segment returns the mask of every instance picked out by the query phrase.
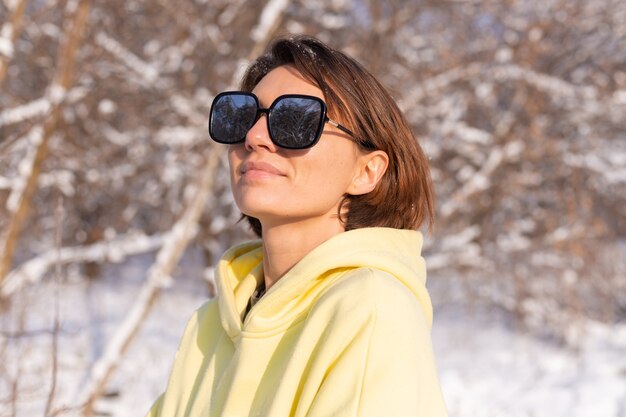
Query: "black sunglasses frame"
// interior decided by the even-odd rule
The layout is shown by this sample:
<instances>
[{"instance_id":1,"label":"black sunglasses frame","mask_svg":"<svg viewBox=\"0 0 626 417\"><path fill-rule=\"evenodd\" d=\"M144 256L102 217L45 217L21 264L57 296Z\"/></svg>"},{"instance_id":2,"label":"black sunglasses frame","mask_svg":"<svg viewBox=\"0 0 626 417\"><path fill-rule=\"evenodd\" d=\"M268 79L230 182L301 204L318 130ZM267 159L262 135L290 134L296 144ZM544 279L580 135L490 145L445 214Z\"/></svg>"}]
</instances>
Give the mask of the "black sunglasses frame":
<instances>
[{"instance_id":1,"label":"black sunglasses frame","mask_svg":"<svg viewBox=\"0 0 626 417\"><path fill-rule=\"evenodd\" d=\"M216 139L213 133L213 126L214 109L216 104L223 96L244 96L253 98L257 106L255 118L250 128L251 129L261 116L265 113L268 132L271 140L275 145L281 148L294 150L307 149L314 146L319 140L323 132L325 123L328 123L354 138L354 134L350 130L327 116L327 107L324 101L318 97L309 95L295 94L289 94L278 96L268 108L262 108L256 95L250 92L240 91L227 91L218 94L214 99L211 106L208 127L210 137L216 142L224 144L237 144L245 142L246 136L235 141L224 141ZM276 141L272 132L271 123L271 118L273 110L281 100L290 98L303 99L307 99L312 100L320 104L321 113L319 122L314 137L313 141L302 146L287 146Z\"/></svg>"}]
</instances>

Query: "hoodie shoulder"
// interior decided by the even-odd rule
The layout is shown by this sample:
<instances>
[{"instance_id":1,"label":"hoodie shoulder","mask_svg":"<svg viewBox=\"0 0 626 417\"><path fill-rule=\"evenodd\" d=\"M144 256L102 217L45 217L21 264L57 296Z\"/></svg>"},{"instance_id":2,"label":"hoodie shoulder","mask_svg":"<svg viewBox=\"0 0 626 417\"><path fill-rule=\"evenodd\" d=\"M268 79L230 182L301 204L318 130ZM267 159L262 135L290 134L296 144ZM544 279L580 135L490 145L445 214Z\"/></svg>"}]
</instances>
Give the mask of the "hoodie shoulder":
<instances>
[{"instance_id":1,"label":"hoodie shoulder","mask_svg":"<svg viewBox=\"0 0 626 417\"><path fill-rule=\"evenodd\" d=\"M398 316L419 316L429 318L433 311L426 311L419 299L415 295L414 289L410 289L390 273L373 268L364 267L354 269L346 272L327 287L315 303L311 311L333 309L336 315L347 314L351 320L360 316L372 318L382 313L386 316L393 316L395 311Z\"/></svg>"},{"instance_id":2,"label":"hoodie shoulder","mask_svg":"<svg viewBox=\"0 0 626 417\"><path fill-rule=\"evenodd\" d=\"M317 395L311 416L339 415L328 412L338 409L338 403L346 416L350 407L354 407L353 415L366 416L399 415L445 416L445 411L439 391L427 317L413 290L392 274L375 268L363 267L344 272L328 285L324 292L316 301L305 325L305 330L316 331L313 340L320 340L324 347L318 351L325 356L314 358L320 362L324 377L322 385L314 390Z\"/></svg>"},{"instance_id":3,"label":"hoodie shoulder","mask_svg":"<svg viewBox=\"0 0 626 417\"><path fill-rule=\"evenodd\" d=\"M206 351L211 342L212 336L217 329L221 328L218 307L217 299L214 298L207 301L198 308L193 314L189 320L185 328L179 349L179 355L186 354L188 350L193 350Z\"/></svg>"}]
</instances>

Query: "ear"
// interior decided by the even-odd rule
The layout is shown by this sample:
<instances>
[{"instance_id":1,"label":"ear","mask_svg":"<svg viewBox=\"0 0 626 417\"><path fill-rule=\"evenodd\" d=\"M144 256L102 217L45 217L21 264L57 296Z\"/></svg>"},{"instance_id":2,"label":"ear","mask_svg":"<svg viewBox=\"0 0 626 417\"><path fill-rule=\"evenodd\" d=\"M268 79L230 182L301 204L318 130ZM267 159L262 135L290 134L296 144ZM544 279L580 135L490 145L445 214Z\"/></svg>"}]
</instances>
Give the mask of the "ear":
<instances>
[{"instance_id":1,"label":"ear","mask_svg":"<svg viewBox=\"0 0 626 417\"><path fill-rule=\"evenodd\" d=\"M358 169L347 192L348 194L357 195L367 194L373 190L381 179L387 169L389 161L388 155L384 151L379 150L361 155L359 160Z\"/></svg>"}]
</instances>

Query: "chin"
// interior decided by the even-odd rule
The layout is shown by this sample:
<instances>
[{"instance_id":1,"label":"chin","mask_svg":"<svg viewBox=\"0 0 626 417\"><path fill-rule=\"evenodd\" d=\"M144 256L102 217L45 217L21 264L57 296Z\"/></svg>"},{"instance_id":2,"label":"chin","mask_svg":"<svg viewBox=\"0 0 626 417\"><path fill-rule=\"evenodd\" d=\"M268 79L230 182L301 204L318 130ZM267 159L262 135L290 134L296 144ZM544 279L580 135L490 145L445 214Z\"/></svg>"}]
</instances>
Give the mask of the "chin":
<instances>
[{"instance_id":1,"label":"chin","mask_svg":"<svg viewBox=\"0 0 626 417\"><path fill-rule=\"evenodd\" d=\"M267 193L259 195L252 195L249 193L244 194L246 195L235 197L235 202L240 211L244 214L252 217L259 218L259 219L268 216L273 216L280 215L280 213L276 213L276 209L282 207L285 203L276 202L275 199L268 195Z\"/></svg>"}]
</instances>

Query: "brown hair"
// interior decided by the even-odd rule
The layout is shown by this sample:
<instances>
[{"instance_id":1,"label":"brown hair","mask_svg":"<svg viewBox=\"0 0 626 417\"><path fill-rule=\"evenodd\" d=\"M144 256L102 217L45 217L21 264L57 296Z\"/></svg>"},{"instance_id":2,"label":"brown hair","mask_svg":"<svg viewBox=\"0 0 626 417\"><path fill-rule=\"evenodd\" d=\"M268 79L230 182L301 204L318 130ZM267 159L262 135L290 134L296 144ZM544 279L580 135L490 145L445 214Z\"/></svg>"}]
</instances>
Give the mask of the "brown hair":
<instances>
[{"instance_id":1,"label":"brown hair","mask_svg":"<svg viewBox=\"0 0 626 417\"><path fill-rule=\"evenodd\" d=\"M291 65L304 77L322 90L331 117L348 127L354 134L356 142L363 151L382 150L388 154L389 165L381 180L372 192L362 195L345 195L339 207L339 217L344 224L345 230L376 226L403 229L417 229L428 218L430 228L434 220L434 193L427 158L394 100L376 78L354 59L312 37L300 35L276 40L270 46L267 52L251 63L244 74L240 87L243 91L252 91L265 75L279 66ZM262 232L260 220L244 214L253 231L260 237ZM347 214L341 208L348 206Z\"/></svg>"}]
</instances>

